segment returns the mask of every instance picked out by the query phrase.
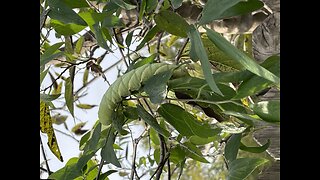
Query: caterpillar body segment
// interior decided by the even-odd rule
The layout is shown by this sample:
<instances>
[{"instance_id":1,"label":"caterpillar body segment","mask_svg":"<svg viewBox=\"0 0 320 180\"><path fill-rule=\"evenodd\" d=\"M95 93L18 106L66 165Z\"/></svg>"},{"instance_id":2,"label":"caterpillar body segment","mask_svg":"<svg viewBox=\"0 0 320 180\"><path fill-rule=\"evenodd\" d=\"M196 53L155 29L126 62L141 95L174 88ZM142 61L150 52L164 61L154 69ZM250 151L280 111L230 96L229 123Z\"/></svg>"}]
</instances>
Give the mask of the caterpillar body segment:
<instances>
[{"instance_id":1,"label":"caterpillar body segment","mask_svg":"<svg viewBox=\"0 0 320 180\"><path fill-rule=\"evenodd\" d=\"M117 106L122 100L125 97L131 95L131 92L134 91L139 90L144 83L150 78L155 75L163 72L177 68L178 66L164 63L155 63L153 64L146 64L125 74L117 79L108 89L105 93L100 103L98 113L99 121L104 125L108 125L112 123L112 114L115 110Z\"/></svg>"}]
</instances>

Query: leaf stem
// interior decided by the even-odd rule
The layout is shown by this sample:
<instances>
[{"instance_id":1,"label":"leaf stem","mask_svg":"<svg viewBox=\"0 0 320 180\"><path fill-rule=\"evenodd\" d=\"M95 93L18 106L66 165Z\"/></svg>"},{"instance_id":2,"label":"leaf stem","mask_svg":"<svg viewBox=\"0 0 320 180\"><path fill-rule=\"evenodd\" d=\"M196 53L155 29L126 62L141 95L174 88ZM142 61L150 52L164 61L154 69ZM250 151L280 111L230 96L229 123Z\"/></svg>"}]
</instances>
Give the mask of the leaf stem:
<instances>
[{"instance_id":1,"label":"leaf stem","mask_svg":"<svg viewBox=\"0 0 320 180\"><path fill-rule=\"evenodd\" d=\"M50 170L47 158L46 157L43 145L41 137L41 134L40 137L40 144L42 152L46 166L49 177L50 176L52 172Z\"/></svg>"},{"instance_id":2,"label":"leaf stem","mask_svg":"<svg viewBox=\"0 0 320 180\"><path fill-rule=\"evenodd\" d=\"M185 42L184 42L177 55L175 58L175 60L176 64L178 64L184 50L186 46L189 41L189 38L187 38Z\"/></svg>"}]
</instances>

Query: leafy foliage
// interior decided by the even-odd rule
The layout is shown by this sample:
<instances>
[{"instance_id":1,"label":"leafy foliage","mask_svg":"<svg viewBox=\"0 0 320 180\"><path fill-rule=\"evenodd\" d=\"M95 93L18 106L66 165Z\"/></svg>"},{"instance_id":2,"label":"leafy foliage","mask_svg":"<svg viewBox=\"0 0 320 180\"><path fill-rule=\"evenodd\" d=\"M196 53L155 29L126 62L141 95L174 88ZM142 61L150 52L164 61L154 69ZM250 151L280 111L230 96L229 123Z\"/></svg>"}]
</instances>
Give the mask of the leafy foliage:
<instances>
[{"instance_id":1,"label":"leafy foliage","mask_svg":"<svg viewBox=\"0 0 320 180\"><path fill-rule=\"evenodd\" d=\"M171 11L185 6L186 2L179 0L144 0L135 3L125 0L95 1L45 0L40 2L42 11L47 9L49 14L40 13L43 26L41 24L40 65L40 131L48 136L48 146L52 153L61 161L63 155L60 151L53 126L64 126L69 133L65 133L79 142L80 156L70 158L64 167L52 173L48 178L55 179L105 179L116 174L124 178L132 179L144 176L162 178L169 173L173 179L203 174L195 171L198 167L202 171L213 171L202 178L213 179L210 174L216 174L221 179L246 179L257 169L262 169L267 160L263 157L257 158L242 156L240 152L245 152L257 155L266 151L272 142L268 141L262 146L253 146L243 141L244 137L257 130L256 125L262 121L267 123L280 124L280 100L262 100L258 94L271 88L280 89L280 56L271 56L260 64L256 62L249 50L241 48L246 41L238 40L233 44L222 35L205 26L215 20L241 15L260 9L263 5L262 1L254 0L243 1L237 0L208 0L200 11L201 15L191 21L180 11ZM88 94L89 87L93 81L102 77L107 86L100 89L104 94L99 103L83 100ZM94 122L90 119L79 120L86 117L79 117L78 111L94 111L99 106L97 117ZM119 69L117 78L114 82L106 72L120 63L121 61L126 68ZM49 35L54 35L59 42L50 43ZM68 116L74 121L71 129ZM85 128L90 122L94 124L92 128ZM120 54L122 59L112 60Z\"/></svg>"}]
</instances>

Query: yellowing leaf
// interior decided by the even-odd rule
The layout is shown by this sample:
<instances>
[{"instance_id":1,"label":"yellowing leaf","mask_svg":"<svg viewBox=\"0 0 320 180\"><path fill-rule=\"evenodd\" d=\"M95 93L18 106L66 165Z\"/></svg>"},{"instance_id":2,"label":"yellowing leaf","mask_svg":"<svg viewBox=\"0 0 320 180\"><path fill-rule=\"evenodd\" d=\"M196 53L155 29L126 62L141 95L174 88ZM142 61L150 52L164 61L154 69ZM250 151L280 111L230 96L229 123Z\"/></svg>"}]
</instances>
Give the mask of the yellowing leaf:
<instances>
[{"instance_id":1,"label":"yellowing leaf","mask_svg":"<svg viewBox=\"0 0 320 180\"><path fill-rule=\"evenodd\" d=\"M97 105L83 104L76 104L77 107L83 109L90 109L97 106Z\"/></svg>"},{"instance_id":2,"label":"yellowing leaf","mask_svg":"<svg viewBox=\"0 0 320 180\"><path fill-rule=\"evenodd\" d=\"M59 160L63 162L63 158L62 158L54 131L54 130L52 126L52 119L50 115L49 107L45 102L41 101L40 102L40 129L42 133L46 133L48 137L48 145L51 151Z\"/></svg>"},{"instance_id":3,"label":"yellowing leaf","mask_svg":"<svg viewBox=\"0 0 320 180\"><path fill-rule=\"evenodd\" d=\"M82 122L77 124L72 128L72 132L76 134L77 135L82 135L88 131L88 130L81 129L85 126L86 122Z\"/></svg>"}]
</instances>

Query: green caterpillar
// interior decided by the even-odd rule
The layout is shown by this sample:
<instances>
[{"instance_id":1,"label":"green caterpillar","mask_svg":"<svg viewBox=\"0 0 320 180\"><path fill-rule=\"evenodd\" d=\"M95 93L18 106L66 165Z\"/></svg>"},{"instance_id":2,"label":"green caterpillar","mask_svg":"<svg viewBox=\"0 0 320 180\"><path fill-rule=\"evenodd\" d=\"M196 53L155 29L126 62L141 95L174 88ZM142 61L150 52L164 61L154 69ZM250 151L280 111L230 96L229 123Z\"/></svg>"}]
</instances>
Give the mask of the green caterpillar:
<instances>
[{"instance_id":1,"label":"green caterpillar","mask_svg":"<svg viewBox=\"0 0 320 180\"><path fill-rule=\"evenodd\" d=\"M122 101L122 98L130 95L131 91L135 91L140 89L141 85L154 75L176 68L178 66L162 63L155 63L153 64L146 64L136 69L130 71L117 79L108 89L105 93L100 103L98 114L99 120L103 125L107 125L111 124L112 120L112 115L118 103Z\"/></svg>"}]
</instances>

